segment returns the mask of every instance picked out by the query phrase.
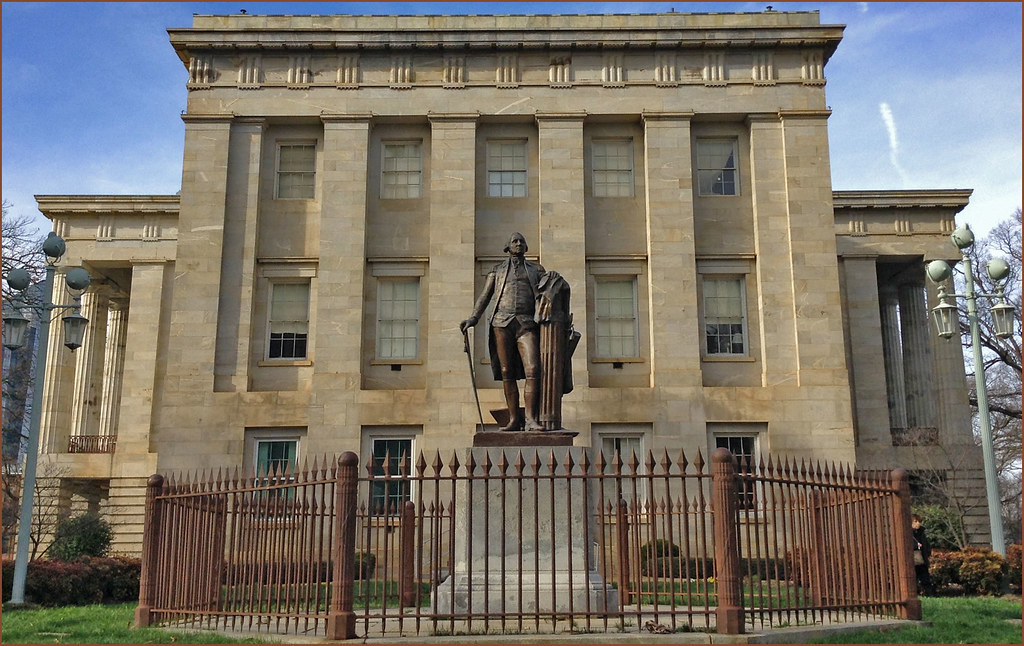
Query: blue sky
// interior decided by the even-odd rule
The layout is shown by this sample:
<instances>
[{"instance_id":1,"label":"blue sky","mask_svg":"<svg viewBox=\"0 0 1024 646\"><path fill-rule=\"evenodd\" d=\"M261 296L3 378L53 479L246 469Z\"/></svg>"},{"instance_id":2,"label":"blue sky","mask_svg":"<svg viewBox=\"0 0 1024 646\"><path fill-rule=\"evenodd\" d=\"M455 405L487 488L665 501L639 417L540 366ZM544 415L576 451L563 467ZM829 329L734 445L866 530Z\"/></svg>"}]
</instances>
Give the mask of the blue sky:
<instances>
[{"instance_id":1,"label":"blue sky","mask_svg":"<svg viewBox=\"0 0 1024 646\"><path fill-rule=\"evenodd\" d=\"M241 1L230 3L2 3L2 194L15 213L32 215L49 228L35 207L34 194L173 194L179 189L184 128L180 116L185 107L187 73L169 45L166 28L191 26L193 13L308 14L555 13L761 12L768 3L609 2L269 3ZM819 10L822 23L846 25L845 38L826 68L826 98L833 112L829 122L834 188L842 190L875 189L973 188L972 202L958 219L983 234L1021 205L1022 3L772 3L775 10Z\"/></svg>"}]
</instances>

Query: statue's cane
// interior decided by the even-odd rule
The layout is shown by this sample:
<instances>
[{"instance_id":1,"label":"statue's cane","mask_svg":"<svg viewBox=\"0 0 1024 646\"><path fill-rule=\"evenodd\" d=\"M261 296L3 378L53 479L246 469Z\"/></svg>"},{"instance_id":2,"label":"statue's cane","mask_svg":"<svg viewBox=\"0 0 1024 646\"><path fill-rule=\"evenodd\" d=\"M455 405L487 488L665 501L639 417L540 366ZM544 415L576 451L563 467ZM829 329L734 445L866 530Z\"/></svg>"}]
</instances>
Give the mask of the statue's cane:
<instances>
[{"instance_id":1,"label":"statue's cane","mask_svg":"<svg viewBox=\"0 0 1024 646\"><path fill-rule=\"evenodd\" d=\"M482 410L479 398L476 382L474 366L472 361L470 345L468 337L468 333L466 329L462 329L464 340L464 350L467 355L467 357L472 384L481 426L482 430L485 426L482 414Z\"/></svg>"}]
</instances>

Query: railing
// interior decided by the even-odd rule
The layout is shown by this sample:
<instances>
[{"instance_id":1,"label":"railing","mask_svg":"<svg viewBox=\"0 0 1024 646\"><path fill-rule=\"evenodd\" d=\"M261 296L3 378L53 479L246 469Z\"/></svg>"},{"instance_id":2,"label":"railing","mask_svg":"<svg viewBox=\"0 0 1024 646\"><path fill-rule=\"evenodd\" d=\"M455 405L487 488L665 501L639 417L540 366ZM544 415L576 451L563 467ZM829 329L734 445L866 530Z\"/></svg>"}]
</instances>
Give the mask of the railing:
<instances>
[{"instance_id":1,"label":"railing","mask_svg":"<svg viewBox=\"0 0 1024 646\"><path fill-rule=\"evenodd\" d=\"M301 470L258 478L222 473L173 479L152 476L148 488L142 579L136 623L324 635L332 639L372 636L643 631L665 632L698 630L731 633L788 625L846 622L882 616L921 617L913 572L906 473L900 470L880 476L777 460L738 466L725 448L715 452L710 466L698 452L690 462L685 454L608 459L581 447L526 449L473 449L443 461L440 455L364 464L362 476L354 453Z\"/></svg>"},{"instance_id":2,"label":"railing","mask_svg":"<svg viewBox=\"0 0 1024 646\"><path fill-rule=\"evenodd\" d=\"M116 446L116 436L88 435L70 436L67 452L79 454L86 453L114 453Z\"/></svg>"}]
</instances>

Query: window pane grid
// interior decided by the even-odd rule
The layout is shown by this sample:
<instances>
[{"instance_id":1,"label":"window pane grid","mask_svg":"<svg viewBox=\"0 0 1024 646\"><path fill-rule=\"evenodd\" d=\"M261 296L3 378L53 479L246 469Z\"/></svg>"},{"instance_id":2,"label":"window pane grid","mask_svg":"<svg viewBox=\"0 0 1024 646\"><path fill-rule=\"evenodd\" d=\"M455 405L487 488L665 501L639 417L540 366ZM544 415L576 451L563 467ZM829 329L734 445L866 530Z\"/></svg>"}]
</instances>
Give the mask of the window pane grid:
<instances>
[{"instance_id":1,"label":"window pane grid","mask_svg":"<svg viewBox=\"0 0 1024 646\"><path fill-rule=\"evenodd\" d=\"M703 280L704 323L707 354L712 355L728 354L733 355L741 355L746 353L744 303L741 279L737 278L721 279L707 279Z\"/></svg>"},{"instance_id":2,"label":"window pane grid","mask_svg":"<svg viewBox=\"0 0 1024 646\"><path fill-rule=\"evenodd\" d=\"M417 279L407 281L381 281L378 286L377 358L383 360L414 359L418 357L419 313L419 284Z\"/></svg>"},{"instance_id":3,"label":"window pane grid","mask_svg":"<svg viewBox=\"0 0 1024 646\"><path fill-rule=\"evenodd\" d=\"M381 198L386 199L398 199L419 198L421 194L422 172L421 147L420 143L397 143L393 144L384 144L383 148Z\"/></svg>"},{"instance_id":4,"label":"window pane grid","mask_svg":"<svg viewBox=\"0 0 1024 646\"><path fill-rule=\"evenodd\" d=\"M737 195L736 141L699 140L697 144L697 155L698 183L700 195Z\"/></svg>"},{"instance_id":5,"label":"window pane grid","mask_svg":"<svg viewBox=\"0 0 1024 646\"><path fill-rule=\"evenodd\" d=\"M716 448L726 448L735 456L737 472L742 473L751 473L756 470L755 457L755 438L751 436L715 436ZM756 493L753 482L746 480L740 480L740 500L739 508L746 510L756 510Z\"/></svg>"},{"instance_id":6,"label":"window pane grid","mask_svg":"<svg viewBox=\"0 0 1024 646\"><path fill-rule=\"evenodd\" d=\"M607 142L599 142L595 141L592 145L593 189L594 197L631 197L633 193L633 169L632 146L631 141Z\"/></svg>"},{"instance_id":7,"label":"window pane grid","mask_svg":"<svg viewBox=\"0 0 1024 646\"><path fill-rule=\"evenodd\" d=\"M269 323L269 342L267 355L269 359L303 359L307 357L308 331L309 283L280 283L271 285L271 299Z\"/></svg>"},{"instance_id":8,"label":"window pane grid","mask_svg":"<svg viewBox=\"0 0 1024 646\"><path fill-rule=\"evenodd\" d=\"M312 199L315 195L315 175L316 159L315 144L284 144L279 146L278 153L277 184L277 198L284 199Z\"/></svg>"},{"instance_id":9,"label":"window pane grid","mask_svg":"<svg viewBox=\"0 0 1024 646\"><path fill-rule=\"evenodd\" d=\"M372 449L374 465L374 477L383 478L386 469L387 475L396 476L400 475L403 456L408 467L411 471L411 439L394 438L392 439L374 439ZM409 482L398 480L387 481L381 480L371 483L371 496L370 503L371 513L393 515L398 513L402 504L410 498Z\"/></svg>"},{"instance_id":10,"label":"window pane grid","mask_svg":"<svg viewBox=\"0 0 1024 646\"><path fill-rule=\"evenodd\" d=\"M634 357L638 355L637 342L635 288L633 279L622 281L600 281L596 284L595 307L595 326L596 356L602 358L617 358Z\"/></svg>"},{"instance_id":11,"label":"window pane grid","mask_svg":"<svg viewBox=\"0 0 1024 646\"><path fill-rule=\"evenodd\" d=\"M487 166L488 176L488 197L525 197L527 188L527 175L526 144L525 140L514 142L488 142Z\"/></svg>"}]
</instances>

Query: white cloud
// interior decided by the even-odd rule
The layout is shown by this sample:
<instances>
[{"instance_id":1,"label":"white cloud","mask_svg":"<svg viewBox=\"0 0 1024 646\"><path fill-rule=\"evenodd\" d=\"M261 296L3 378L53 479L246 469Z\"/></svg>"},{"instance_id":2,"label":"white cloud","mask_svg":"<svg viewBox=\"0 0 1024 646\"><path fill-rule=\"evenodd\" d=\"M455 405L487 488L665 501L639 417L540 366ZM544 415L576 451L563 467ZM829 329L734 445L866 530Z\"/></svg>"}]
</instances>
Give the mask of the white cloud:
<instances>
[{"instance_id":1,"label":"white cloud","mask_svg":"<svg viewBox=\"0 0 1024 646\"><path fill-rule=\"evenodd\" d=\"M882 102L879 106L882 119L885 124L889 139L890 155L890 162L902 180L904 187L909 185L908 179L906 174L900 165L899 160L899 144L895 119L888 103Z\"/></svg>"}]
</instances>

